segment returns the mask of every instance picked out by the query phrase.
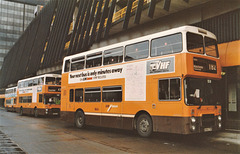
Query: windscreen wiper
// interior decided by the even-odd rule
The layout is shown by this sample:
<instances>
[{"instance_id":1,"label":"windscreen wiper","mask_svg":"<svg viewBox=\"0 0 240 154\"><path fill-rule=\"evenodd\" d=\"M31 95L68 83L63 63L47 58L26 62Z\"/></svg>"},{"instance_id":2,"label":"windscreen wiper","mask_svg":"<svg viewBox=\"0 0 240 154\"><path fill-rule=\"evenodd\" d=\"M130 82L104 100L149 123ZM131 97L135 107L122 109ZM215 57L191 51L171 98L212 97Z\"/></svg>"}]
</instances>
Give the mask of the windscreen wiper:
<instances>
[{"instance_id":1,"label":"windscreen wiper","mask_svg":"<svg viewBox=\"0 0 240 154\"><path fill-rule=\"evenodd\" d=\"M203 99L201 98L199 98L200 102L200 104L198 108L196 109L201 109L201 107L203 103Z\"/></svg>"}]
</instances>

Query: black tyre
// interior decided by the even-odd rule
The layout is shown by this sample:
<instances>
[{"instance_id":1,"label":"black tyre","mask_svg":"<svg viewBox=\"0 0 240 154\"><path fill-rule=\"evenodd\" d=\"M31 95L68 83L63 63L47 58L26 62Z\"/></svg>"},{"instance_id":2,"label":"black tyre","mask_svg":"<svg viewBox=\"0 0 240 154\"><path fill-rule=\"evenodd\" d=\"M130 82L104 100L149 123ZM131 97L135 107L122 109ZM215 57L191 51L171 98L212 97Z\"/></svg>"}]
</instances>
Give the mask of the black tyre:
<instances>
[{"instance_id":1,"label":"black tyre","mask_svg":"<svg viewBox=\"0 0 240 154\"><path fill-rule=\"evenodd\" d=\"M34 117L38 118L37 117L39 116L37 108L35 108L34 111Z\"/></svg>"},{"instance_id":2,"label":"black tyre","mask_svg":"<svg viewBox=\"0 0 240 154\"><path fill-rule=\"evenodd\" d=\"M81 111L77 111L75 118L75 124L77 128L83 128L85 125L85 116L83 112Z\"/></svg>"},{"instance_id":3,"label":"black tyre","mask_svg":"<svg viewBox=\"0 0 240 154\"><path fill-rule=\"evenodd\" d=\"M20 108L20 116L23 116L23 110L24 109Z\"/></svg>"},{"instance_id":4,"label":"black tyre","mask_svg":"<svg viewBox=\"0 0 240 154\"><path fill-rule=\"evenodd\" d=\"M136 127L138 134L142 137L149 137L152 133L153 131L153 127L152 120L149 115L145 114L141 114L137 119L137 123Z\"/></svg>"}]
</instances>

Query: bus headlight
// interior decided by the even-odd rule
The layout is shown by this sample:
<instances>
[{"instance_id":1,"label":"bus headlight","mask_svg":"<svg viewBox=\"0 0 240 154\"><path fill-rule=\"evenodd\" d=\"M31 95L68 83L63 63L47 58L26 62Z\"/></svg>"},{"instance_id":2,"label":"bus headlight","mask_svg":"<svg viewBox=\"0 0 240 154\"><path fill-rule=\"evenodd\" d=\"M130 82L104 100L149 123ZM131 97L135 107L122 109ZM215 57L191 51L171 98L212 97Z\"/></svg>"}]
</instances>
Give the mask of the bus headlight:
<instances>
[{"instance_id":1,"label":"bus headlight","mask_svg":"<svg viewBox=\"0 0 240 154\"><path fill-rule=\"evenodd\" d=\"M218 117L218 121L221 121L222 120L220 114Z\"/></svg>"},{"instance_id":2,"label":"bus headlight","mask_svg":"<svg viewBox=\"0 0 240 154\"><path fill-rule=\"evenodd\" d=\"M196 130L196 126L194 125L192 125L191 128L192 131L195 131Z\"/></svg>"},{"instance_id":3,"label":"bus headlight","mask_svg":"<svg viewBox=\"0 0 240 154\"><path fill-rule=\"evenodd\" d=\"M46 114L48 114L48 109L44 110L46 111Z\"/></svg>"},{"instance_id":4,"label":"bus headlight","mask_svg":"<svg viewBox=\"0 0 240 154\"><path fill-rule=\"evenodd\" d=\"M196 118L194 117L192 117L190 118L192 123L195 123L196 122Z\"/></svg>"},{"instance_id":5,"label":"bus headlight","mask_svg":"<svg viewBox=\"0 0 240 154\"><path fill-rule=\"evenodd\" d=\"M218 123L218 127L221 128L222 126L222 124L220 123Z\"/></svg>"}]
</instances>

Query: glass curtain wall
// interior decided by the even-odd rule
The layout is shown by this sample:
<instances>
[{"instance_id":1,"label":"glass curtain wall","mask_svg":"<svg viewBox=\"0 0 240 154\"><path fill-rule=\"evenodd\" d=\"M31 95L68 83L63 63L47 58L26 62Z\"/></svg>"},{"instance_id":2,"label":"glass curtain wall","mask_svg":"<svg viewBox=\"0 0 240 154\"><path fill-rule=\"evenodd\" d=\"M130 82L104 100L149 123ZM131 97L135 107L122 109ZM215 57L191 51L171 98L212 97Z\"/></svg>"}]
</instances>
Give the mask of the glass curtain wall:
<instances>
[{"instance_id":1,"label":"glass curtain wall","mask_svg":"<svg viewBox=\"0 0 240 154\"><path fill-rule=\"evenodd\" d=\"M4 58L8 52L29 24L34 18L34 10L36 6L29 5L12 2L4 0L0 0L0 68L1 70Z\"/></svg>"}]
</instances>

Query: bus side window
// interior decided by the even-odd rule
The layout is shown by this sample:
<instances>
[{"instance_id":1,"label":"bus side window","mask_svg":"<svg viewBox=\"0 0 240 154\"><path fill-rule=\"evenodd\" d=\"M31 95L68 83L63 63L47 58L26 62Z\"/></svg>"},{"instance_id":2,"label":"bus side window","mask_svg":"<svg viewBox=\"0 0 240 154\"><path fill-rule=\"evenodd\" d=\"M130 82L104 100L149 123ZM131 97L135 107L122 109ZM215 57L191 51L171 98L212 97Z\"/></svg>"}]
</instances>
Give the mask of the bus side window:
<instances>
[{"instance_id":1,"label":"bus side window","mask_svg":"<svg viewBox=\"0 0 240 154\"><path fill-rule=\"evenodd\" d=\"M168 79L164 80L159 80L159 100L164 100L169 99L168 84Z\"/></svg>"},{"instance_id":2,"label":"bus side window","mask_svg":"<svg viewBox=\"0 0 240 154\"><path fill-rule=\"evenodd\" d=\"M134 60L146 58L149 56L149 41L143 41L145 42L141 42L129 45L126 46L125 61L129 61Z\"/></svg>"},{"instance_id":3,"label":"bus side window","mask_svg":"<svg viewBox=\"0 0 240 154\"><path fill-rule=\"evenodd\" d=\"M28 99L28 103L32 103L32 96L28 96L27 99Z\"/></svg>"},{"instance_id":4,"label":"bus side window","mask_svg":"<svg viewBox=\"0 0 240 154\"><path fill-rule=\"evenodd\" d=\"M83 89L81 88L79 89L75 89L75 102L83 102Z\"/></svg>"},{"instance_id":5,"label":"bus side window","mask_svg":"<svg viewBox=\"0 0 240 154\"><path fill-rule=\"evenodd\" d=\"M42 94L39 94L39 103L42 103L43 98L42 100L43 96Z\"/></svg>"},{"instance_id":6,"label":"bus side window","mask_svg":"<svg viewBox=\"0 0 240 154\"><path fill-rule=\"evenodd\" d=\"M43 85L44 79L43 77L42 77L38 79L38 85Z\"/></svg>"},{"instance_id":7,"label":"bus side window","mask_svg":"<svg viewBox=\"0 0 240 154\"><path fill-rule=\"evenodd\" d=\"M29 80L28 83L28 87L34 86L33 85L33 80Z\"/></svg>"},{"instance_id":8,"label":"bus side window","mask_svg":"<svg viewBox=\"0 0 240 154\"><path fill-rule=\"evenodd\" d=\"M67 60L65 61L64 72L69 72L70 66L70 60Z\"/></svg>"},{"instance_id":9,"label":"bus side window","mask_svg":"<svg viewBox=\"0 0 240 154\"><path fill-rule=\"evenodd\" d=\"M112 86L110 87L103 87L102 96L103 103L104 102L121 102L122 100L122 87L120 86Z\"/></svg>"},{"instance_id":10,"label":"bus side window","mask_svg":"<svg viewBox=\"0 0 240 154\"><path fill-rule=\"evenodd\" d=\"M93 54L87 55L86 66L86 68L88 68L100 66L102 65L102 52L97 52L99 53L95 53Z\"/></svg>"},{"instance_id":11,"label":"bus side window","mask_svg":"<svg viewBox=\"0 0 240 154\"><path fill-rule=\"evenodd\" d=\"M123 47L118 47L120 48L116 48L104 51L104 65L112 64L117 63L119 63L123 61Z\"/></svg>"},{"instance_id":12,"label":"bus side window","mask_svg":"<svg viewBox=\"0 0 240 154\"><path fill-rule=\"evenodd\" d=\"M93 88L86 88L85 91L85 102L100 102L101 100L101 91L100 87L97 87Z\"/></svg>"},{"instance_id":13,"label":"bus side window","mask_svg":"<svg viewBox=\"0 0 240 154\"><path fill-rule=\"evenodd\" d=\"M70 89L69 97L69 101L72 102L74 101L74 90L72 89Z\"/></svg>"},{"instance_id":14,"label":"bus side window","mask_svg":"<svg viewBox=\"0 0 240 154\"><path fill-rule=\"evenodd\" d=\"M180 79L165 79L163 80L159 80L159 100L179 100L180 98Z\"/></svg>"},{"instance_id":15,"label":"bus side window","mask_svg":"<svg viewBox=\"0 0 240 154\"><path fill-rule=\"evenodd\" d=\"M157 56L165 55L175 53L181 52L182 50L182 35L181 33L177 33L172 35L166 36L159 38L153 39L151 43L151 55L152 57Z\"/></svg>"},{"instance_id":16,"label":"bus side window","mask_svg":"<svg viewBox=\"0 0 240 154\"><path fill-rule=\"evenodd\" d=\"M23 103L23 98L21 97L19 97L19 103Z\"/></svg>"},{"instance_id":17,"label":"bus side window","mask_svg":"<svg viewBox=\"0 0 240 154\"><path fill-rule=\"evenodd\" d=\"M71 67L71 71L79 70L84 69L85 61L85 57L83 56L81 57L73 58L72 60Z\"/></svg>"},{"instance_id":18,"label":"bus side window","mask_svg":"<svg viewBox=\"0 0 240 154\"><path fill-rule=\"evenodd\" d=\"M38 84L38 79L34 79L33 82L33 86L39 85Z\"/></svg>"}]
</instances>

